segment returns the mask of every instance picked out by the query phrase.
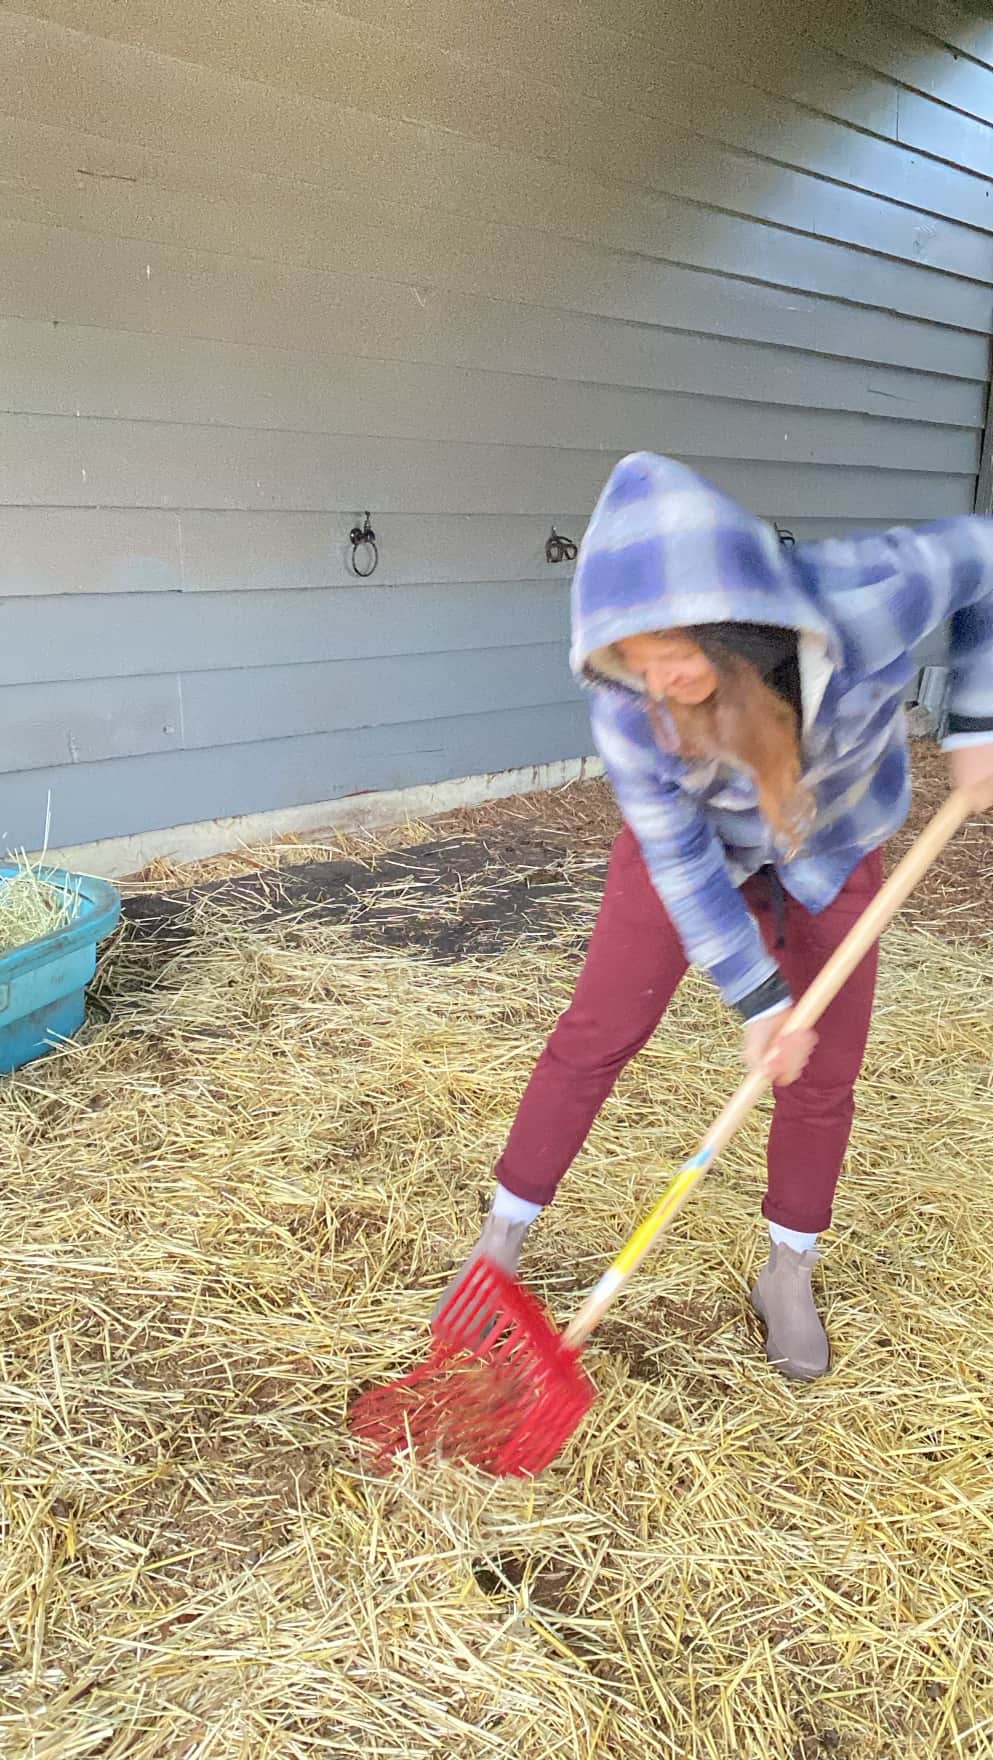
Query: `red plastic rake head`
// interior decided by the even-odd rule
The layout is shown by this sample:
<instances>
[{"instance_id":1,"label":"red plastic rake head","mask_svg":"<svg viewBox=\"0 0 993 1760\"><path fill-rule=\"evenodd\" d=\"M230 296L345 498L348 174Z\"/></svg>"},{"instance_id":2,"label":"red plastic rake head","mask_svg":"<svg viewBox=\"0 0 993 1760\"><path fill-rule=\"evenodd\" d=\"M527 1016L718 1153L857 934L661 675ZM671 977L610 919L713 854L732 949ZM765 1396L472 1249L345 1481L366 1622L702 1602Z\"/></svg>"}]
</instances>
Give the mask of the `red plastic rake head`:
<instances>
[{"instance_id":1,"label":"red plastic rake head","mask_svg":"<svg viewBox=\"0 0 993 1760\"><path fill-rule=\"evenodd\" d=\"M352 1433L372 1446L383 1465L402 1453L438 1449L446 1457L462 1460L497 1475L535 1475L551 1461L576 1428L595 1398L593 1384L538 1302L506 1271L483 1257L472 1267L434 1321L432 1346L426 1362L409 1375L363 1394L353 1405L349 1420Z\"/></svg>"}]
</instances>

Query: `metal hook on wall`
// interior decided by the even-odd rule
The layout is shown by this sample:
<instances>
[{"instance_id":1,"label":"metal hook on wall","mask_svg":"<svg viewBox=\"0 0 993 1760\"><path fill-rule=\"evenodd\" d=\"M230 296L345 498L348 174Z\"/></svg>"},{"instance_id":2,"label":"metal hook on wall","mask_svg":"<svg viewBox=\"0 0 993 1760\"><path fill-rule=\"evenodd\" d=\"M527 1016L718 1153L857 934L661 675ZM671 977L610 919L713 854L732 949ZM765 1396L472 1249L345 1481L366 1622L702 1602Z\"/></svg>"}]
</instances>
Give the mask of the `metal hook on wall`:
<instances>
[{"instance_id":1,"label":"metal hook on wall","mask_svg":"<svg viewBox=\"0 0 993 1760\"><path fill-rule=\"evenodd\" d=\"M370 521L370 513L366 511L364 525L353 527L349 534L349 541L352 547L350 565L354 574L361 579L369 578L376 570L379 560L378 543ZM359 553L363 551L366 553L364 559L365 566L360 566Z\"/></svg>"},{"instance_id":2,"label":"metal hook on wall","mask_svg":"<svg viewBox=\"0 0 993 1760\"><path fill-rule=\"evenodd\" d=\"M553 524L545 546L545 554L546 562L553 565L557 565L564 561L573 562L577 559L578 547L572 540L556 532Z\"/></svg>"},{"instance_id":3,"label":"metal hook on wall","mask_svg":"<svg viewBox=\"0 0 993 1760\"><path fill-rule=\"evenodd\" d=\"M794 548L796 542L794 533L786 528L780 526L778 522L774 521L774 528L781 545L786 548Z\"/></svg>"}]
</instances>

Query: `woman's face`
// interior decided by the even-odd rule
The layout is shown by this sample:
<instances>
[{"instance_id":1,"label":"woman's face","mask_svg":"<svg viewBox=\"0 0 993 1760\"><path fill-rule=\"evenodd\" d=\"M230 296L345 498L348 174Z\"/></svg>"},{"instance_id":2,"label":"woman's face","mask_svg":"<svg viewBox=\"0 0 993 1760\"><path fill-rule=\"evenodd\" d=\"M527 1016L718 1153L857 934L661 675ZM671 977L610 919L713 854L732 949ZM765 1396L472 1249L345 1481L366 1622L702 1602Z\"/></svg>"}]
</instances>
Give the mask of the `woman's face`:
<instances>
[{"instance_id":1,"label":"woman's face","mask_svg":"<svg viewBox=\"0 0 993 1760\"><path fill-rule=\"evenodd\" d=\"M657 634L645 633L622 639L615 646L629 672L643 680L646 690L651 697L687 706L698 706L714 694L718 683L717 673L700 648L686 636L676 633Z\"/></svg>"},{"instance_id":2,"label":"woman's face","mask_svg":"<svg viewBox=\"0 0 993 1760\"><path fill-rule=\"evenodd\" d=\"M797 716L791 706L763 680L751 662L731 656L719 672L691 637L676 631L659 634L643 634L623 639L614 645L628 670L644 682L656 738L664 751L677 754L687 761L718 759L744 770L755 779L761 811L791 857L801 849L813 822L814 801L803 781Z\"/></svg>"}]
</instances>

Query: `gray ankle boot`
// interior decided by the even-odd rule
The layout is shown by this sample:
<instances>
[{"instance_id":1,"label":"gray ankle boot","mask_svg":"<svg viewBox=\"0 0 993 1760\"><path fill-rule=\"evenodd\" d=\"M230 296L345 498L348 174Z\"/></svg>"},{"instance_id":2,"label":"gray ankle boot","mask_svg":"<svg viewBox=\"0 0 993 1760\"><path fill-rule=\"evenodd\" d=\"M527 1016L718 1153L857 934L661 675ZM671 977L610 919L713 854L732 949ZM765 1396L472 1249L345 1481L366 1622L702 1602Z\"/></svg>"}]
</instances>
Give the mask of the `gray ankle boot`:
<instances>
[{"instance_id":1,"label":"gray ankle boot","mask_svg":"<svg viewBox=\"0 0 993 1760\"><path fill-rule=\"evenodd\" d=\"M512 1275L516 1274L524 1243L531 1225L527 1222L514 1222L494 1216L491 1209L485 1220L479 1237L468 1256L445 1288L431 1316L432 1324L466 1274L481 1257L485 1256Z\"/></svg>"},{"instance_id":2,"label":"gray ankle boot","mask_svg":"<svg viewBox=\"0 0 993 1760\"><path fill-rule=\"evenodd\" d=\"M798 1252L786 1245L772 1243L767 1264L760 1274L751 1295L751 1306L765 1327L767 1356L783 1375L794 1379L813 1380L827 1371L830 1359L829 1343L815 1306L810 1277L821 1256L814 1250Z\"/></svg>"}]
</instances>

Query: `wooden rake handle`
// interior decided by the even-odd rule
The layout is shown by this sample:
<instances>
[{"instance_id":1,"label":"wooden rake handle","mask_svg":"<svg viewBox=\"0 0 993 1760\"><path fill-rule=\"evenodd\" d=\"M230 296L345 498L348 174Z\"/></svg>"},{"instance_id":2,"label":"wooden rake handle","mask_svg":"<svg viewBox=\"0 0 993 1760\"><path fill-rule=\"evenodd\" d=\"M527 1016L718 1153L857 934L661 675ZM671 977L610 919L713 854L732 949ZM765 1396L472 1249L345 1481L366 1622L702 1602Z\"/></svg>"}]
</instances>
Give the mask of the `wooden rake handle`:
<instances>
[{"instance_id":1,"label":"wooden rake handle","mask_svg":"<svg viewBox=\"0 0 993 1760\"><path fill-rule=\"evenodd\" d=\"M789 1015L790 1032L812 1028L943 849L980 803L976 794L966 788L953 791L826 963ZM576 1350L586 1341L638 1266L766 1091L770 1079L760 1071L746 1077L701 1143L696 1153L681 1167L658 1202L635 1231L566 1329L563 1343Z\"/></svg>"}]
</instances>

